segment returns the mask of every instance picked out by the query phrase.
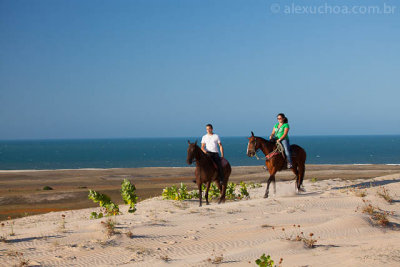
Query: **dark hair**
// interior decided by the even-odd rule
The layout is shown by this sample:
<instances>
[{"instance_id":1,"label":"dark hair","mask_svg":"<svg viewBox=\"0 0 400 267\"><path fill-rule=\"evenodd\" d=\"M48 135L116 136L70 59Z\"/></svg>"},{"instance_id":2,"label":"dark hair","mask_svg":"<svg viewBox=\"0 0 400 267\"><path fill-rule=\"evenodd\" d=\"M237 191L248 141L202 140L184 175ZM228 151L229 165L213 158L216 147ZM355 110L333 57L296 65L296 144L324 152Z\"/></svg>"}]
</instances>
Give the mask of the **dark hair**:
<instances>
[{"instance_id":1,"label":"dark hair","mask_svg":"<svg viewBox=\"0 0 400 267\"><path fill-rule=\"evenodd\" d=\"M286 117L284 113L279 113L277 116L277 117L280 116L283 118L283 123L288 123L288 119Z\"/></svg>"},{"instance_id":2,"label":"dark hair","mask_svg":"<svg viewBox=\"0 0 400 267\"><path fill-rule=\"evenodd\" d=\"M210 127L212 130L213 128L212 124L207 124L206 127Z\"/></svg>"}]
</instances>

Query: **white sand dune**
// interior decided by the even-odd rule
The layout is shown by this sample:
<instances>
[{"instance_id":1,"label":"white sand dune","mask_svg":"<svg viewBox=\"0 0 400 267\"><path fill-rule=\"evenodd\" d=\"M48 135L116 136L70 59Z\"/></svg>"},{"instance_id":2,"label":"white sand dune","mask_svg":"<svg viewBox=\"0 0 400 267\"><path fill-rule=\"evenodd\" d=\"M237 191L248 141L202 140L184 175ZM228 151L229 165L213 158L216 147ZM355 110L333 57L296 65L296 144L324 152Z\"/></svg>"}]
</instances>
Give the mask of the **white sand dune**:
<instances>
[{"instance_id":1,"label":"white sand dune","mask_svg":"<svg viewBox=\"0 0 400 267\"><path fill-rule=\"evenodd\" d=\"M116 217L118 233L108 238L101 222L107 219L90 220L89 216L94 209L89 209L59 212L27 217L15 220L14 236L9 236L10 229L8 225L1 228L1 235L7 238L7 242L0 242L0 266L11 266L19 263L22 259L14 256L16 252L23 252L22 258L28 259L31 266L209 266L214 265L209 259L214 260L221 256L218 263L222 266L255 266L255 260L265 253L270 255L277 262L283 257L282 266L400 266L400 233L397 227L400 223L400 173L368 180L345 181L338 179L314 182L305 181L306 192L296 195L293 182L277 182L277 194L273 197L273 186L270 187L270 199L262 198L266 187L250 189L251 200L231 201L219 206L214 201L208 206L198 207L198 201L169 201L158 198L149 199L137 204L137 213L127 214L127 206L120 207L124 214ZM366 188L367 196L363 198L383 210L394 212L388 217L391 224L387 227L375 225L368 215L356 209L364 205L362 199L345 186L368 184L375 181L372 187ZM294 237L302 231L307 237L311 232L317 240L316 247L311 249L306 247L303 242L286 240L290 236ZM391 205L377 195L378 184L383 184L395 201ZM62 214L66 215L65 230L60 227ZM130 237L125 234L130 231Z\"/></svg>"}]
</instances>

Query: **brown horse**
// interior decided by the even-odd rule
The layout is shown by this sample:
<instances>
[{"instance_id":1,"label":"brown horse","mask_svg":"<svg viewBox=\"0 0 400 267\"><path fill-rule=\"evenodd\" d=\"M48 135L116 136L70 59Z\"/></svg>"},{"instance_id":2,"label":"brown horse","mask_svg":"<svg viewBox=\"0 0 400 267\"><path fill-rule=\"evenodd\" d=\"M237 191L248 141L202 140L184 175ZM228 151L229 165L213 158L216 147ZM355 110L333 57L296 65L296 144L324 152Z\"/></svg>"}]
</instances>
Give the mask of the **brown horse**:
<instances>
[{"instance_id":1,"label":"brown horse","mask_svg":"<svg viewBox=\"0 0 400 267\"><path fill-rule=\"evenodd\" d=\"M292 160L293 166L292 170L296 177L296 187L297 191L301 190L300 187L302 185L305 173L305 169L306 153L304 149L299 146L294 144L290 146L292 153ZM256 151L260 149L266 156L270 153L273 152L276 147L276 142L269 141L264 139L260 137L256 137L252 131L251 136L247 139L249 139L247 151L247 156L252 157L256 155ZM280 152L279 154L271 158L266 160L265 164L270 174L270 176L267 182L267 186L264 198L268 198L270 182L273 181L274 185L274 193L276 193L275 174L279 171L286 169L286 160Z\"/></svg>"},{"instance_id":2,"label":"brown horse","mask_svg":"<svg viewBox=\"0 0 400 267\"><path fill-rule=\"evenodd\" d=\"M221 163L223 167L224 177L224 181L222 185L219 181L218 176L218 170L211 157L204 153L198 145L197 147L197 141L191 144L189 140L188 143L189 145L187 151L187 162L190 166L195 159L196 164L195 175L196 179L196 183L198 187L199 191L199 199L200 203L199 206L202 206L202 184L205 183L206 185L206 191L205 196L206 200L206 204L209 205L208 196L208 192L212 181L215 181L221 193L221 196L219 200L218 204L225 202L226 187L231 173L231 167L229 163L226 159L222 158Z\"/></svg>"}]
</instances>

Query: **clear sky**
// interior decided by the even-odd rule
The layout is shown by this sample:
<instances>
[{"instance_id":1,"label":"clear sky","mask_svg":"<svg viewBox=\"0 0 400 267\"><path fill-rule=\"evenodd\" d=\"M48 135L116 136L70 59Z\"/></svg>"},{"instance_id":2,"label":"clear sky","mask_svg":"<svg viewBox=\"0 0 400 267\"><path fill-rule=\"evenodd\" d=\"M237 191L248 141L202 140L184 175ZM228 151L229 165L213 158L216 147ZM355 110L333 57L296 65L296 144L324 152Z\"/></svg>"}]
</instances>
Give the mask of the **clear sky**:
<instances>
[{"instance_id":1,"label":"clear sky","mask_svg":"<svg viewBox=\"0 0 400 267\"><path fill-rule=\"evenodd\" d=\"M80 0L0 0L0 139L87 138L198 136L205 134L205 124L212 123L217 133L224 136L238 136L249 135L252 129L257 135L270 135L277 113L284 112L289 119L292 135L381 134L400 134L400 2L391 0L331 1L298 0L288 1L227 0L126 0L122 1ZM394 6L394 12L387 14L334 14L325 7L325 13L314 14L288 11L292 4L301 6L338 5L376 5L382 8L384 3Z\"/></svg>"}]
</instances>

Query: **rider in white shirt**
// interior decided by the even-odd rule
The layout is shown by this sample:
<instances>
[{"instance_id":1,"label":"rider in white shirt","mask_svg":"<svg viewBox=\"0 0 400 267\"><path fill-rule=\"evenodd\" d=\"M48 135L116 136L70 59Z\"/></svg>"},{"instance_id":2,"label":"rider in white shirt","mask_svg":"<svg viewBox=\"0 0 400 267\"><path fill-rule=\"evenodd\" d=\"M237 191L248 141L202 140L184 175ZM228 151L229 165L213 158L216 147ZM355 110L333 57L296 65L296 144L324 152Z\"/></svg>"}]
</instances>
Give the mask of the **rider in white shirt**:
<instances>
[{"instance_id":1,"label":"rider in white shirt","mask_svg":"<svg viewBox=\"0 0 400 267\"><path fill-rule=\"evenodd\" d=\"M216 164L217 164L218 168L219 179L221 183L224 181L224 177L223 170L221 162L221 158L225 157L224 156L224 153L222 145L220 139L218 135L213 133L213 127L210 123L206 125L207 134L202 137L201 144L201 148L203 152L211 156L211 157ZM218 149L218 146L221 153L221 157L220 157Z\"/></svg>"}]
</instances>

